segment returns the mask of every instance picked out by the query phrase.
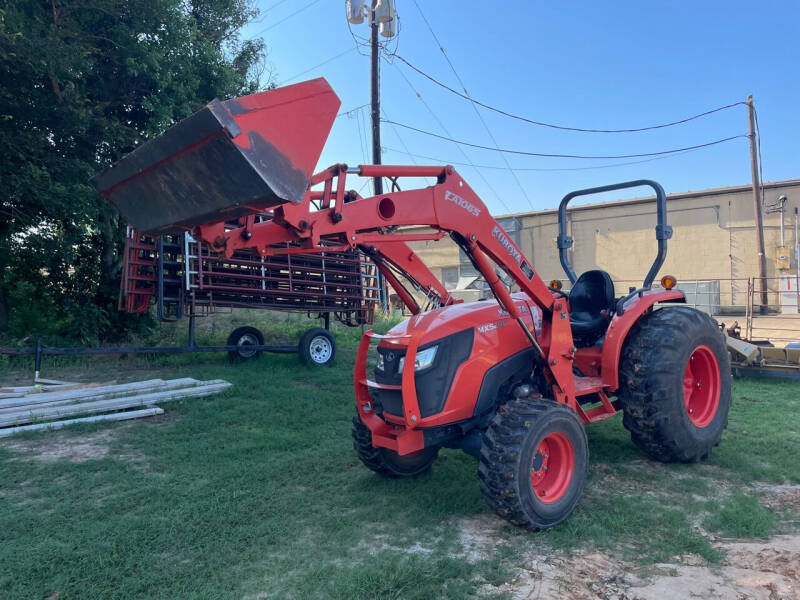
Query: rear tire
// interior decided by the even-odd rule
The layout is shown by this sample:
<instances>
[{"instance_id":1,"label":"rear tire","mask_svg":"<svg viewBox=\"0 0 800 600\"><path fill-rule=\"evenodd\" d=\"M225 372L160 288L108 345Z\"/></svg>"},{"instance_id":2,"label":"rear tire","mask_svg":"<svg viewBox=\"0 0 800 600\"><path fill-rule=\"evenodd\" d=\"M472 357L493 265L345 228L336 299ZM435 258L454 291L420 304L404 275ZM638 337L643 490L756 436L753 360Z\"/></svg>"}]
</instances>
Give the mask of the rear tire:
<instances>
[{"instance_id":1,"label":"rear tire","mask_svg":"<svg viewBox=\"0 0 800 600\"><path fill-rule=\"evenodd\" d=\"M500 408L484 434L478 472L481 490L487 502L498 515L516 525L542 529L552 527L567 518L574 510L581 496L587 476L589 455L587 436L583 425L574 410L550 400L519 400L510 402Z\"/></svg>"},{"instance_id":2,"label":"rear tire","mask_svg":"<svg viewBox=\"0 0 800 600\"><path fill-rule=\"evenodd\" d=\"M302 363L315 366L330 366L335 358L336 352L336 344L333 335L327 330L323 328L314 328L305 332L300 339L298 349L299 357Z\"/></svg>"},{"instance_id":3,"label":"rear tire","mask_svg":"<svg viewBox=\"0 0 800 600\"><path fill-rule=\"evenodd\" d=\"M731 399L731 374L729 356L723 336L712 317L690 307L669 307L660 309L642 317L628 335L620 361L620 385L619 396L624 412L623 424L630 431L633 442L649 456L663 462L695 462L708 457L714 446L719 444L723 432L727 425Z\"/></svg>"},{"instance_id":4,"label":"rear tire","mask_svg":"<svg viewBox=\"0 0 800 600\"><path fill-rule=\"evenodd\" d=\"M401 456L391 450L384 448L377 448L372 445L372 435L370 430L362 421L357 412L353 419L352 433L354 442L353 444L359 459L369 469L385 477L394 478L410 477L418 475L428 470L436 459L438 455L439 447L429 447L411 455Z\"/></svg>"},{"instance_id":5,"label":"rear tire","mask_svg":"<svg viewBox=\"0 0 800 600\"><path fill-rule=\"evenodd\" d=\"M238 346L241 348L236 351L228 351L228 357L231 362L240 362L258 357L261 351L257 350L248 350L247 346L264 344L263 334L256 328L248 326L236 328L229 336L226 345L231 346Z\"/></svg>"}]
</instances>

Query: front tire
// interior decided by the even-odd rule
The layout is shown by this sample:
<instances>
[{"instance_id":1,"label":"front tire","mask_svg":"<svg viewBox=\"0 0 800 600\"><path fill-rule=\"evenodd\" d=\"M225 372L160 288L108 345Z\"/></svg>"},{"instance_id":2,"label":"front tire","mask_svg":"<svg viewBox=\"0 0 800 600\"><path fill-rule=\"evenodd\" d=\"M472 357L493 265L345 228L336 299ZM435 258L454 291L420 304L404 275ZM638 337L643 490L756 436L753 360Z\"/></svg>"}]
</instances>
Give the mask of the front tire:
<instances>
[{"instance_id":1,"label":"front tire","mask_svg":"<svg viewBox=\"0 0 800 600\"><path fill-rule=\"evenodd\" d=\"M359 459L369 469L385 477L394 478L399 478L416 476L429 470L438 455L439 447L428 447L410 455L401 456L391 450L384 448L377 448L372 445L372 433L357 413L353 419L352 435L354 440L353 444Z\"/></svg>"},{"instance_id":2,"label":"front tire","mask_svg":"<svg viewBox=\"0 0 800 600\"><path fill-rule=\"evenodd\" d=\"M516 525L542 529L552 527L567 518L574 510L581 496L587 476L589 455L587 436L583 425L574 410L550 400L519 400L508 403L500 408L484 434L478 472L481 490L487 502L498 515Z\"/></svg>"},{"instance_id":3,"label":"front tire","mask_svg":"<svg viewBox=\"0 0 800 600\"><path fill-rule=\"evenodd\" d=\"M633 442L649 456L663 462L695 462L708 457L714 446L718 445L727 423L731 402L731 374L729 356L723 336L712 317L690 307L669 307L660 309L642 317L629 334L621 356L619 397L624 411L623 425L630 431Z\"/></svg>"}]
</instances>

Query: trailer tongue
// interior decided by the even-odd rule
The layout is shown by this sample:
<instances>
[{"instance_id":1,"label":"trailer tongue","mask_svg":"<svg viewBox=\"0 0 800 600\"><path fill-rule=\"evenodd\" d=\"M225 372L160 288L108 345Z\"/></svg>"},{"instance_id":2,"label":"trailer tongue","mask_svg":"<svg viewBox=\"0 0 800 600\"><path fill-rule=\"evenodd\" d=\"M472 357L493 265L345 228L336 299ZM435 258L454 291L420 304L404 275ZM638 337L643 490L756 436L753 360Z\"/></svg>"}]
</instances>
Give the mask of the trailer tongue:
<instances>
[{"instance_id":1,"label":"trailer tongue","mask_svg":"<svg viewBox=\"0 0 800 600\"><path fill-rule=\"evenodd\" d=\"M113 203L130 225L141 232L155 233L234 219L286 203L300 204L340 106L340 101L327 82L321 78L282 88L224 101L214 100L202 109L136 149L92 181L98 191Z\"/></svg>"}]
</instances>

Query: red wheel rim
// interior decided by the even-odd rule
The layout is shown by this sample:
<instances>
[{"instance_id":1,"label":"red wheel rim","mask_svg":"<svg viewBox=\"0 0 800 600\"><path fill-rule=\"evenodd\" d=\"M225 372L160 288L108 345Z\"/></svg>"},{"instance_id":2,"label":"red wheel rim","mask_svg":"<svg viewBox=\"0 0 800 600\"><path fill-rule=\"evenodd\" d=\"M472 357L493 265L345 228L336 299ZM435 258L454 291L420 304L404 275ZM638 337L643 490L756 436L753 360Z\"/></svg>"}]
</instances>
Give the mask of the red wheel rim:
<instances>
[{"instance_id":1,"label":"red wheel rim","mask_svg":"<svg viewBox=\"0 0 800 600\"><path fill-rule=\"evenodd\" d=\"M719 365L713 352L709 347L703 345L696 348L690 356L685 369L683 379L684 405L690 420L698 428L706 427L714 418L718 409L721 389Z\"/></svg>"},{"instance_id":2,"label":"red wheel rim","mask_svg":"<svg viewBox=\"0 0 800 600\"><path fill-rule=\"evenodd\" d=\"M538 500L546 504L551 504L556 502L564 496L569 487L573 477L575 466L575 456L572 444L568 437L559 431L549 434L542 439L534 453L531 466L531 482L534 493Z\"/></svg>"}]
</instances>

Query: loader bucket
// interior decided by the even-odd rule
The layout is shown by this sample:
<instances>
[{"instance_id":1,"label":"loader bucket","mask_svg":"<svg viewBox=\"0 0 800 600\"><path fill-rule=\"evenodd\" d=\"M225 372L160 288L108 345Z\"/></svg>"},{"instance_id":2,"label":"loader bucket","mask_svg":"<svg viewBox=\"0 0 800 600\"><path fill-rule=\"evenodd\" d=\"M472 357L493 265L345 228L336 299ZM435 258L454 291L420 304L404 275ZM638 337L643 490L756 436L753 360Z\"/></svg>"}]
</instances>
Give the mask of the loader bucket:
<instances>
[{"instance_id":1,"label":"loader bucket","mask_svg":"<svg viewBox=\"0 0 800 600\"><path fill-rule=\"evenodd\" d=\"M112 202L131 226L142 232L155 233L229 220L285 203L299 203L306 190L340 105L339 99L325 80L321 78L297 84L224 101L214 100L200 110L139 147L92 180L100 194Z\"/></svg>"}]
</instances>

